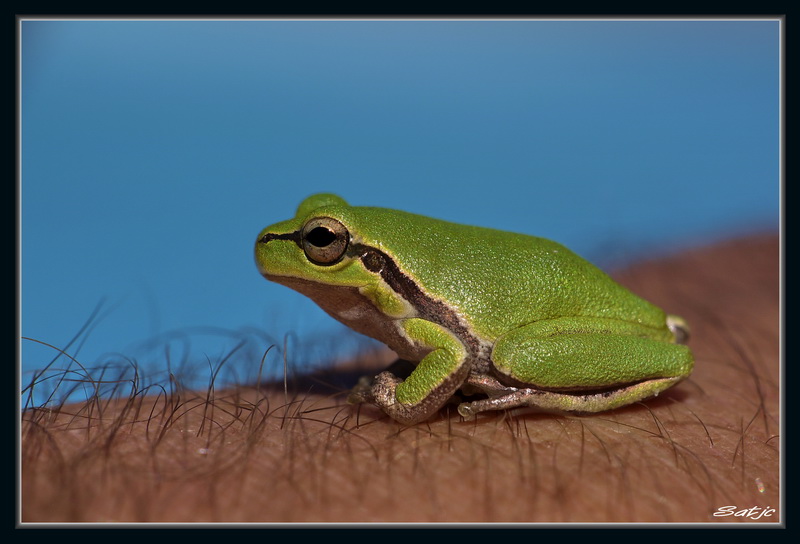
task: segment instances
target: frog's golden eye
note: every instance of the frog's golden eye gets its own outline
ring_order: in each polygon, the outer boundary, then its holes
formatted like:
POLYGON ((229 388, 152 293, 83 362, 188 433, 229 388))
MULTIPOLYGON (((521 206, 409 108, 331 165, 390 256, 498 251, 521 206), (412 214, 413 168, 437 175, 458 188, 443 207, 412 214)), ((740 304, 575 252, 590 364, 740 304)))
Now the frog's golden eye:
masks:
POLYGON ((302 246, 308 259, 317 264, 327 265, 337 263, 346 252, 350 238, 348 230, 342 223, 335 219, 327 217, 318 217, 308 221, 302 229, 302 246))

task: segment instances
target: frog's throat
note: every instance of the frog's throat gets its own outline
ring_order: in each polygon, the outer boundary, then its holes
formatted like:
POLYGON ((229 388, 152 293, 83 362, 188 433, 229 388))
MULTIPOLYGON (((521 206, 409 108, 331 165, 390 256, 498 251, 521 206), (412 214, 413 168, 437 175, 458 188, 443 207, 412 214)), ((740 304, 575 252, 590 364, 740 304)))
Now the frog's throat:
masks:
MULTIPOLYGON (((477 336, 473 334, 470 328, 460 316, 443 302, 426 294, 414 280, 405 274, 391 257, 379 249, 368 245, 350 241, 343 257, 360 260, 362 264, 368 271, 378 275, 396 294, 404 299, 416 310, 418 317, 437 323, 447 329, 463 343, 473 358, 487 357, 490 350, 477 336)), ((302 250, 302 230, 286 233, 266 233, 258 243, 267 243, 273 240, 289 240, 295 242, 302 250)))

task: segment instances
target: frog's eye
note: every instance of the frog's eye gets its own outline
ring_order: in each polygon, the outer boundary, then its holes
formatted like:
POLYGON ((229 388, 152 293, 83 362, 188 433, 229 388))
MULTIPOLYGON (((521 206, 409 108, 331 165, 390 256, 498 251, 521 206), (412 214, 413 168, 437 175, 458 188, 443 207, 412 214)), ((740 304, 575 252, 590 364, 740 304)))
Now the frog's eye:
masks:
POLYGON ((305 225, 302 232, 302 246, 308 259, 317 264, 333 264, 339 261, 345 253, 349 242, 349 233, 347 229, 340 221, 327 217, 312 218, 305 225))

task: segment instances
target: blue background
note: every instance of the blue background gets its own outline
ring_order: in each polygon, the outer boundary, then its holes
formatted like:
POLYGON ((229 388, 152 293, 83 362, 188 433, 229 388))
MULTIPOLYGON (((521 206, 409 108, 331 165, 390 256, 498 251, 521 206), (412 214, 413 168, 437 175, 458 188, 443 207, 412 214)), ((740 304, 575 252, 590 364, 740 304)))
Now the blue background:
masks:
MULTIPOLYGON (((303 368, 351 353, 360 342, 301 295, 260 278, 253 263, 252 246, 261 227, 292 216, 302 198, 317 191, 337 192, 353 204, 392 207, 451 220, 554 238, 602 265, 668 252, 758 230, 779 229, 779 22, 769 21, 22 21, 21 334, 64 348, 86 367, 110 362, 161 369, 197 359, 214 368, 243 337, 249 347, 236 355, 256 365, 264 349, 293 332, 290 362, 303 368), (80 329, 101 301, 100 313, 86 330, 80 329)), ((22 383, 52 360, 55 350, 22 340, 22 383)), ((280 367, 280 348, 266 366, 280 367)), ((236 380, 252 379, 250 370, 240 370, 236 380)))

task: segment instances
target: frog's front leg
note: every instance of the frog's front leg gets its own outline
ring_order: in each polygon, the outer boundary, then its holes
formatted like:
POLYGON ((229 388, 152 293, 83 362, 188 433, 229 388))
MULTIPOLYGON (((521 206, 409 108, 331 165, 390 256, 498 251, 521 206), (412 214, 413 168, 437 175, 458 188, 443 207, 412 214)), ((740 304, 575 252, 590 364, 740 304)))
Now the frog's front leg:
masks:
POLYGON ((490 394, 490 398, 460 405, 458 413, 470 420, 477 412, 527 406, 534 406, 547 410, 586 412, 598 412, 613 409, 656 395, 689 375, 693 365, 692 353, 686 346, 674 344, 674 335, 668 329, 656 330, 636 324, 596 318, 563 318, 539 322, 517 329, 498 339, 492 351, 492 363, 499 376, 515 384, 512 391, 490 394))
POLYGON ((371 385, 363 383, 356 387, 348 399, 351 403, 366 402, 374 404, 395 420, 410 425, 427 419, 441 408, 461 386, 469 372, 468 355, 464 345, 448 331, 435 323, 418 318, 403 320, 401 325, 405 335, 411 342, 431 350, 418 364, 408 377, 404 380, 387 371, 377 375, 371 385))

